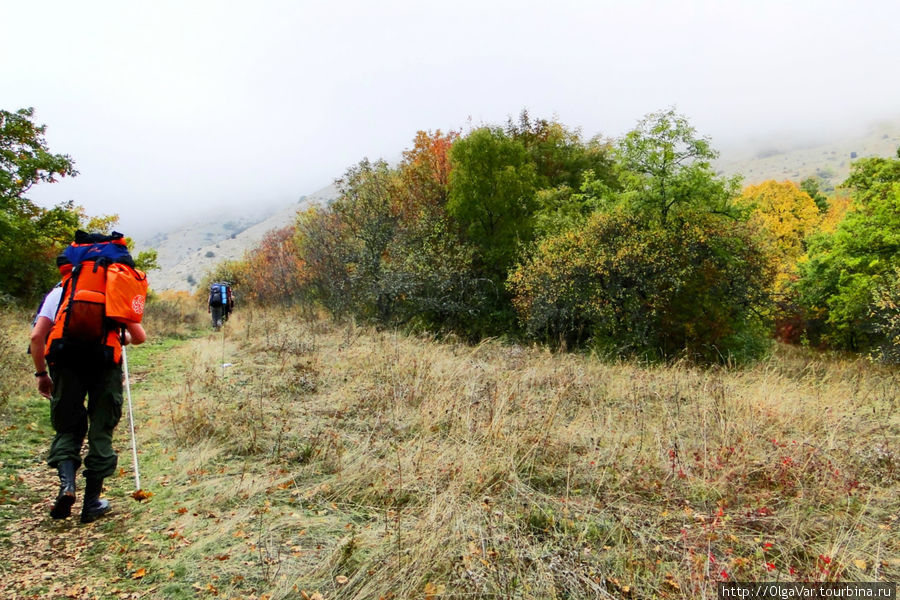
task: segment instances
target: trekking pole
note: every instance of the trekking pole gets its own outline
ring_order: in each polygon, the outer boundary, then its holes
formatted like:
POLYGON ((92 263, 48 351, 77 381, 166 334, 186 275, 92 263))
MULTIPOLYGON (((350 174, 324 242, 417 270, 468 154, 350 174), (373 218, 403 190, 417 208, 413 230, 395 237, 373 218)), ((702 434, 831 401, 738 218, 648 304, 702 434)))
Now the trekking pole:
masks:
POLYGON ((136 446, 136 438, 134 429, 134 425, 132 401, 130 387, 130 381, 127 358, 127 352, 124 344, 122 347, 122 358, 124 370, 128 407, 129 425, 131 440, 134 476, 135 476, 135 491, 132 495, 135 499, 139 501, 147 497, 145 492, 141 489, 136 446))

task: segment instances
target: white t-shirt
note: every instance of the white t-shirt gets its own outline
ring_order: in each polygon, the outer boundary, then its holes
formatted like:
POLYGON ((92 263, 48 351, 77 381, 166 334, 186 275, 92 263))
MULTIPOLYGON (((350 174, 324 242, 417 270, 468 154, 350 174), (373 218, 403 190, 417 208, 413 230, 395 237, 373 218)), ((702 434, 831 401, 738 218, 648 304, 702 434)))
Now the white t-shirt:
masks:
POLYGON ((52 289, 47 295, 38 312, 37 318, 44 317, 53 322, 55 321, 57 311, 59 307, 62 297, 62 287, 58 286, 52 289))

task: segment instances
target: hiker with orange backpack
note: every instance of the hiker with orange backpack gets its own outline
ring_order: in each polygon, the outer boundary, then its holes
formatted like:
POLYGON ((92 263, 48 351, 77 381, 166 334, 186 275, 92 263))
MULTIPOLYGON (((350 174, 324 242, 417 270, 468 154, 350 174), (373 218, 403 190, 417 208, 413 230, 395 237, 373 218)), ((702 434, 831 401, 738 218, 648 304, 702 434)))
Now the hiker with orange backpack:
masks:
POLYGON ((63 283, 45 298, 32 331, 30 349, 36 372, 38 391, 50 400, 51 422, 55 431, 47 463, 58 471, 60 488, 50 513, 54 519, 67 518, 76 499, 76 472, 82 464, 81 451, 85 436, 88 441, 88 451, 84 458, 85 488, 80 521, 84 523, 92 522, 110 511, 109 501, 100 498, 104 479, 116 471, 117 456, 112 446, 112 434, 121 417, 123 403, 122 344, 140 344, 146 340, 146 333, 140 323, 147 291, 147 277, 135 267, 122 235, 116 232, 109 236, 78 231, 73 242, 57 260, 63 283))

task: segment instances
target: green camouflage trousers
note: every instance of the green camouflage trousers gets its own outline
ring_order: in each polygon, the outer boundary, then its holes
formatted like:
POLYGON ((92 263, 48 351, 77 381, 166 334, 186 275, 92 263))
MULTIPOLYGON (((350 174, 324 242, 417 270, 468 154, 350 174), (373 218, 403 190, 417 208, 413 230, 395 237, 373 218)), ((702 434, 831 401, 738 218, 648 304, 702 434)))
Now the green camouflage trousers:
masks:
POLYGON ((81 465, 81 449, 86 436, 88 440, 88 450, 84 459, 85 477, 105 478, 114 473, 117 465, 117 455, 112 446, 113 432, 121 417, 123 401, 122 385, 122 371, 120 366, 93 367, 86 369, 76 369, 60 366, 50 372, 53 383, 53 391, 50 403, 51 421, 56 433, 52 442, 47 462, 49 466, 55 468, 60 461, 70 459, 81 465))

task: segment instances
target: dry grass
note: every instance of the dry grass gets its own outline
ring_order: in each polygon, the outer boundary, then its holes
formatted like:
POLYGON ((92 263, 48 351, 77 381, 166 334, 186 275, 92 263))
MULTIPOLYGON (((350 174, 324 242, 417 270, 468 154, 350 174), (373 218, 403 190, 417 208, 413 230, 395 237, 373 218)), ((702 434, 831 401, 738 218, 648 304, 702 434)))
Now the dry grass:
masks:
MULTIPOLYGON (((273 600, 316 591, 334 598, 481 597, 713 597, 719 580, 896 580, 900 575, 897 486, 900 479, 900 374, 860 361, 824 360, 784 347, 769 361, 747 371, 698 370, 682 365, 646 368, 629 363, 604 364, 590 358, 488 342, 473 347, 266 312, 237 313, 224 332, 178 348, 167 357, 182 373, 167 368, 148 381, 144 409, 155 416, 144 428, 153 444, 144 450, 157 488, 156 511, 184 507, 167 531, 171 540, 157 558, 159 572, 178 566, 226 598, 265 593, 273 600)), ((178 597, 173 583, 166 593, 178 597)))
POLYGON ((145 328, 159 338, 174 337, 183 338, 202 325, 205 318, 202 301, 186 292, 165 291, 157 294, 152 294, 147 303, 143 323, 145 328))
POLYGON ((25 310, 7 307, 0 307, 0 413, 6 409, 10 398, 25 386, 33 383, 32 373, 34 369, 30 357, 27 353, 29 343, 30 323, 31 315, 27 314, 25 310))

